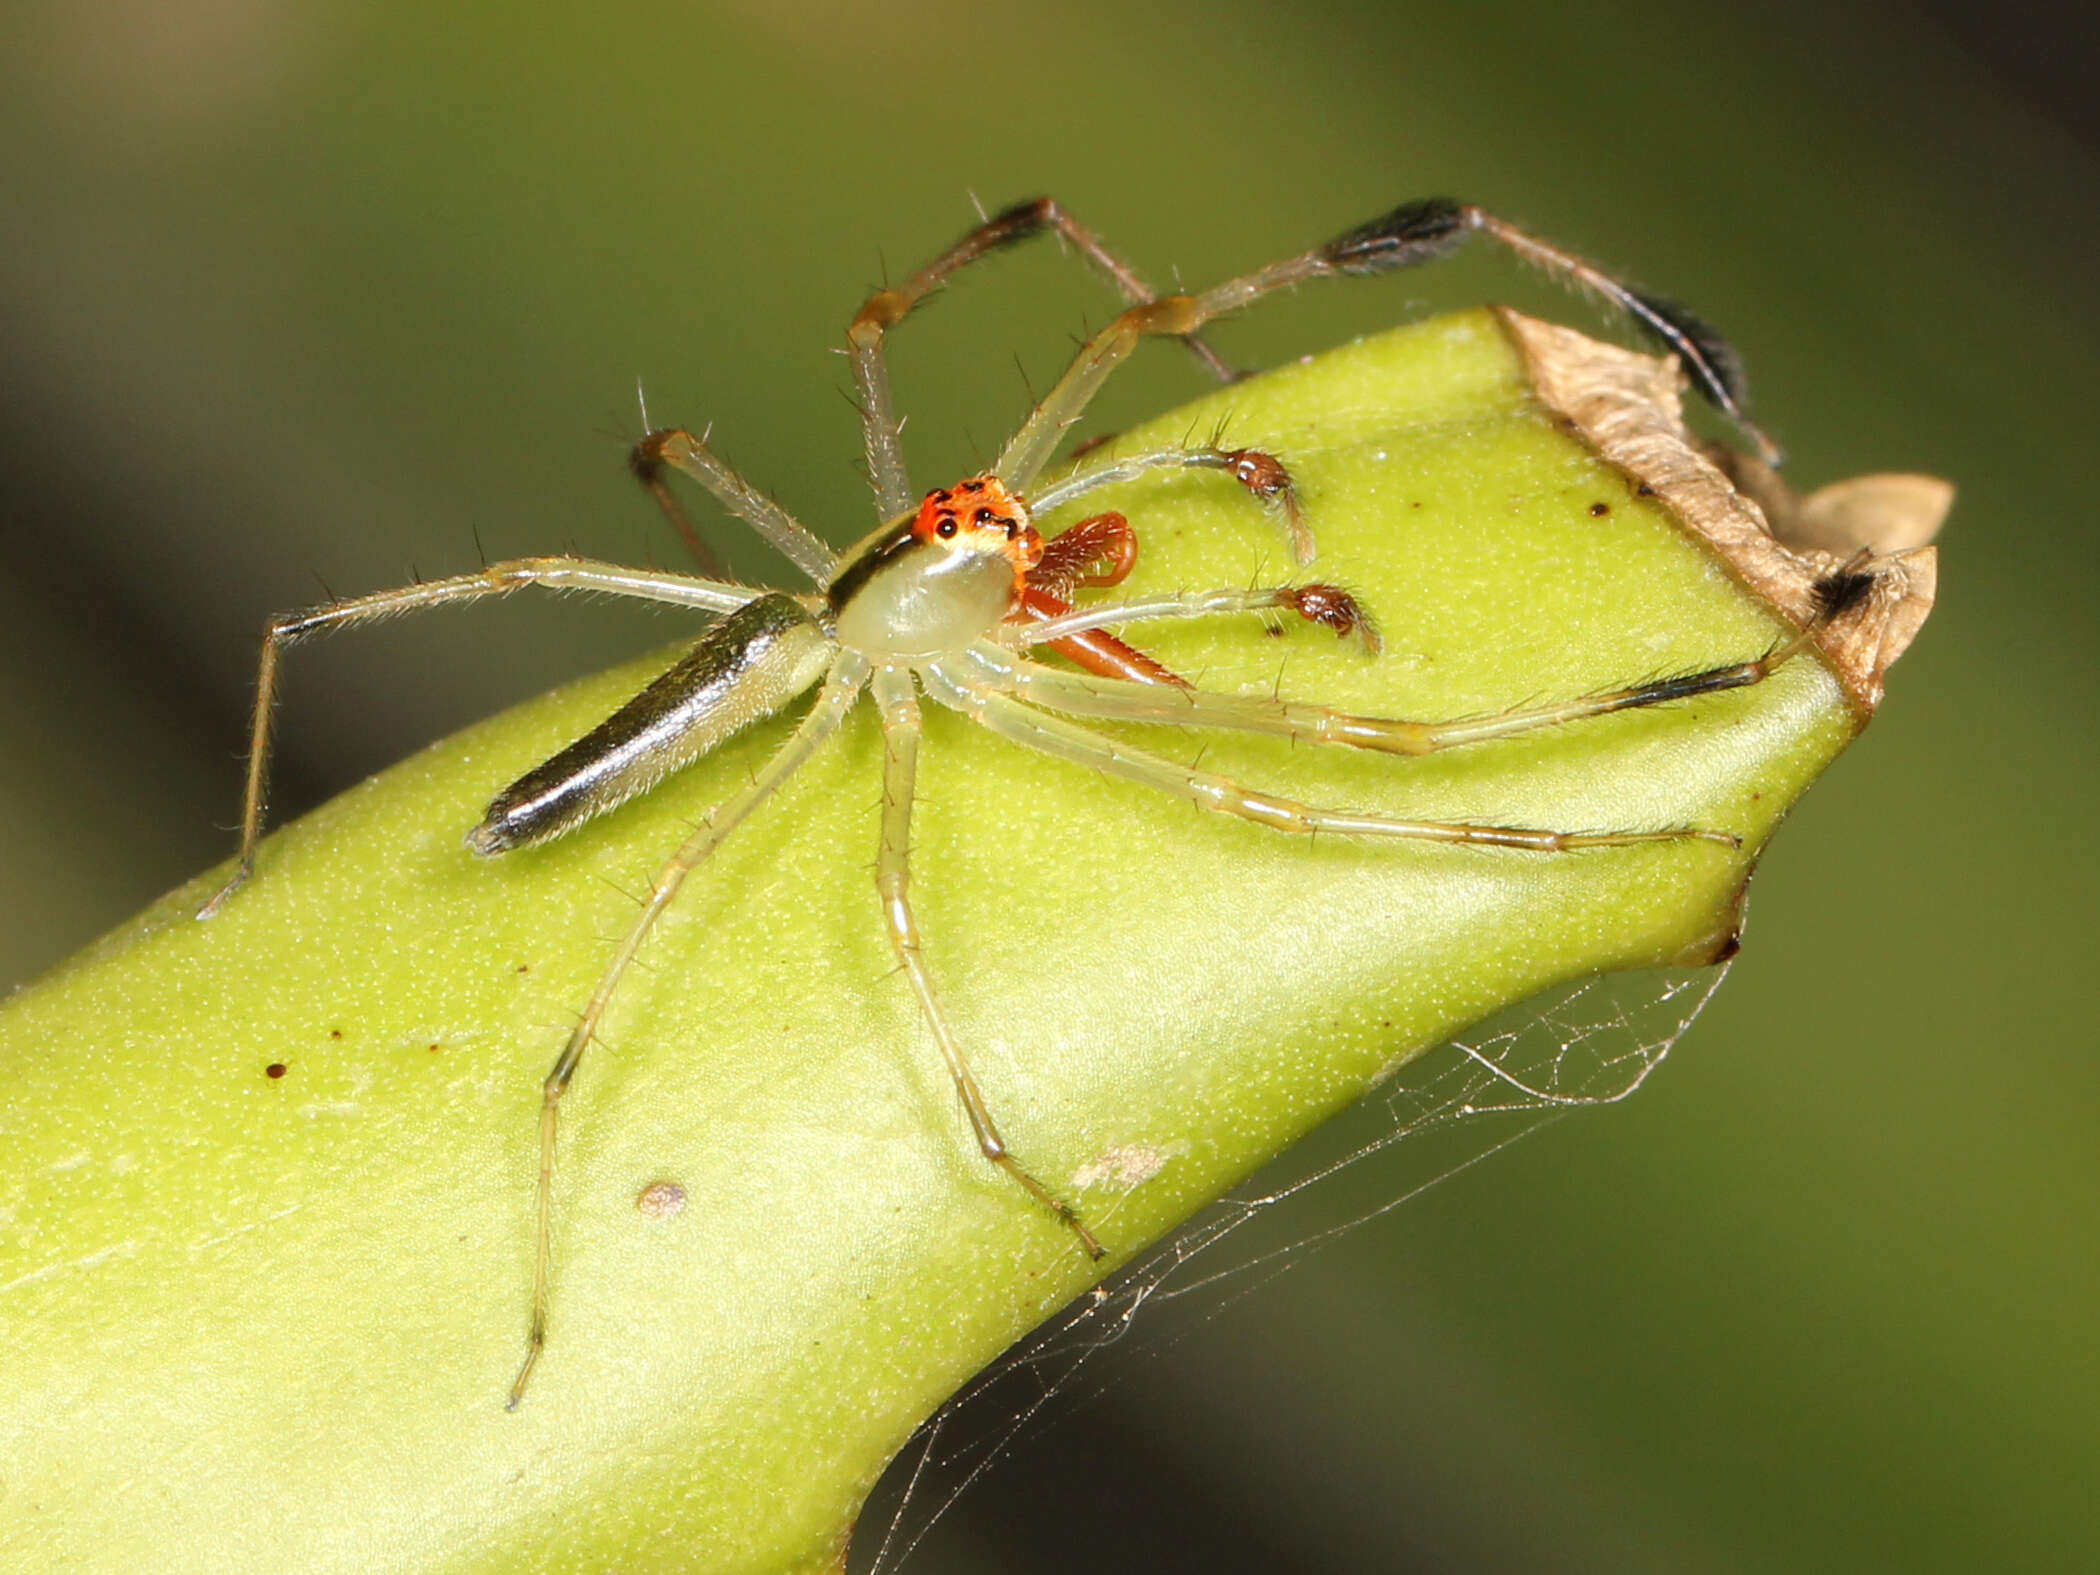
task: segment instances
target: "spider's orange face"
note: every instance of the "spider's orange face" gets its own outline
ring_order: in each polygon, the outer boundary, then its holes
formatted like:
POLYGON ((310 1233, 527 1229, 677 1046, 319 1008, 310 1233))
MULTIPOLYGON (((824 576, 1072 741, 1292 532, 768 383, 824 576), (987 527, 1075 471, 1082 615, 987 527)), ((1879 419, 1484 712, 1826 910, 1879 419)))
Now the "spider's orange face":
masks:
POLYGON ((961 550, 1004 555, 1013 566, 1017 597, 1028 572, 1041 560, 1044 541, 1033 525, 1026 502, 992 474, 982 474, 927 494, 911 526, 911 537, 920 542, 945 542, 961 550))

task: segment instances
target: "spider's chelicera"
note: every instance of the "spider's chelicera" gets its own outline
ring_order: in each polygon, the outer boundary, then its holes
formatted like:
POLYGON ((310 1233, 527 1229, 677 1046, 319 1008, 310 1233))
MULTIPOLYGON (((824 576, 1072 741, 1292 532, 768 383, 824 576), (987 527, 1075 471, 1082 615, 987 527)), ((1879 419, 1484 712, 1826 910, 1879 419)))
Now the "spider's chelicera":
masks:
POLYGON ((1109 631, 1143 621, 1286 610, 1377 647, 1372 624, 1346 589, 1320 583, 1185 592, 1073 607, 1078 589, 1117 585, 1133 565, 1137 537, 1121 514, 1096 514, 1046 542, 1034 519, 1106 486, 1155 470, 1220 470, 1275 516, 1301 565, 1314 551, 1286 466, 1267 452, 1199 445, 1131 455, 1038 488, 1038 476, 1109 373, 1147 336, 1176 336, 1221 379, 1234 375, 1197 332, 1271 292, 1330 275, 1376 274, 1444 256, 1477 230, 1622 310, 1679 357, 1696 386, 1773 459, 1777 453, 1742 414, 1740 373, 1725 340, 1690 316, 1471 205, 1440 199, 1408 204, 1333 241, 1198 294, 1161 295, 1048 198, 991 217, 903 284, 871 296, 851 322, 849 345, 881 526, 841 555, 737 476, 688 430, 655 430, 635 447, 634 470, 691 540, 663 481, 666 469, 692 478, 789 558, 818 588, 803 594, 557 556, 504 561, 472 573, 332 603, 270 622, 263 644, 237 869, 198 917, 214 915, 250 875, 260 834, 279 652, 315 631, 529 587, 600 592, 692 607, 718 618, 684 657, 596 729, 499 793, 465 842, 486 856, 542 842, 618 805, 814 688, 817 698, 785 742, 740 790, 714 808, 660 870, 544 1082, 536 1205, 536 1266, 526 1355, 508 1399, 516 1407, 546 1341, 558 1106, 641 944, 689 875, 835 733, 863 691, 872 691, 886 742, 877 883, 883 922, 985 1155, 1097 1259, 1106 1251, 1070 1204, 1008 1151, 924 963, 910 896, 910 831, 923 695, 1014 742, 1279 831, 1483 844, 1551 854, 1689 838, 1735 846, 1728 833, 1691 829, 1577 833, 1336 811, 1269 794, 1109 739, 1077 719, 1215 727, 1412 756, 1758 682, 1807 642, 1807 630, 1757 659, 1578 699, 1445 724, 1359 716, 1314 704, 1202 691, 1109 631), (1092 338, 986 471, 915 500, 903 461, 884 357, 884 334, 963 265, 1044 230, 1057 232, 1117 288, 1129 306, 1092 338), (1059 653, 1068 668, 1032 659, 1036 646, 1059 653))

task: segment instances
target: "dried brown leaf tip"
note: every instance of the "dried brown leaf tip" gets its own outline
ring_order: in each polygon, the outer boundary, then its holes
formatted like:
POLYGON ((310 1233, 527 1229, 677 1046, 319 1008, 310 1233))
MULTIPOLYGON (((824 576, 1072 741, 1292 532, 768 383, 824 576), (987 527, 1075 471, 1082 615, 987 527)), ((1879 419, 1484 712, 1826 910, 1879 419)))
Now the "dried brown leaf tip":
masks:
POLYGON ((1684 428, 1679 397, 1684 377, 1676 361, 1632 352, 1503 308, 1497 314, 1527 369, 1535 394, 1552 414, 1669 509, 1680 523, 1710 547, 1745 587, 1798 627, 1829 618, 1814 639, 1864 723, 1883 697, 1885 672, 1906 649, 1931 610, 1936 589, 1936 552, 1930 543, 1951 506, 1954 488, 1938 478, 1912 475, 1864 475, 1797 497, 1773 469, 1751 456, 1697 442, 1684 428))

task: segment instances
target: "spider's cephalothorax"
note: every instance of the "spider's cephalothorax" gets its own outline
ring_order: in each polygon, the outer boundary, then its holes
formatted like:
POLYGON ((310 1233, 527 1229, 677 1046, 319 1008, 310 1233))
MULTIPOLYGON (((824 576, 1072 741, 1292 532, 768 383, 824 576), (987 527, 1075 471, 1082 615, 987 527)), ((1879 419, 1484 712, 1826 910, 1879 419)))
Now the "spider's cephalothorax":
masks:
POLYGON ((1233 375, 1197 331, 1265 295, 1318 278, 1380 273, 1435 259, 1480 232, 1617 307, 1681 358, 1694 383, 1772 459, 1777 451, 1742 415, 1740 374, 1727 343, 1697 319, 1468 203, 1412 202, 1321 245, 1198 294, 1162 297, 1051 199, 1038 199, 994 215, 905 282, 870 297, 847 331, 880 527, 842 557, 683 429, 652 430, 635 448, 632 467, 689 541, 698 541, 664 484, 667 468, 698 482, 781 551, 818 589, 801 594, 564 557, 513 559, 464 575, 341 601, 272 621, 266 634, 251 737, 239 864, 199 917, 215 914, 251 871, 260 834, 279 650, 308 633, 531 586, 601 592, 681 605, 718 618, 688 654, 599 727, 498 795, 467 847, 489 857, 543 841, 603 812, 814 688, 817 698, 783 744, 664 863, 542 1085, 534 1278, 526 1359, 510 1392, 516 1406, 546 1340, 558 1106, 644 940, 690 874, 834 734, 863 691, 871 691, 886 738, 876 878, 885 931, 963 1106, 979 1149, 1096 1258, 1105 1251, 1067 1201, 1011 1155, 941 1005, 912 911, 909 854, 922 695, 1015 743, 1277 831, 1482 845, 1554 854, 1686 838, 1734 846, 1728 832, 1686 828, 1581 833, 1327 809, 1261 791, 1098 733, 1084 719, 1226 729, 1414 756, 1759 682, 1860 599, 1833 595, 1802 632, 1760 657, 1654 682, 1447 723, 1364 717, 1316 704, 1200 690, 1110 631, 1139 621, 1287 610, 1376 648, 1374 628, 1349 592, 1322 583, 1190 590, 1074 607, 1079 590, 1118 584, 1134 563, 1138 538, 1122 514, 1100 513, 1046 543, 1032 520, 1105 486, 1159 470, 1223 472, 1280 523, 1300 564, 1315 551, 1287 467, 1271 453, 1197 445, 1123 456, 1038 487, 1039 475, 1108 375, 1147 336, 1179 337, 1216 376, 1233 375), (1128 308, 1093 336, 985 472, 913 501, 884 361, 885 334, 958 269, 1002 246, 1043 231, 1056 231, 1122 293, 1128 308), (1032 659, 1035 647, 1066 657, 1079 671, 1032 659))
POLYGON ((867 653, 910 659, 938 655, 989 633, 1022 604, 1029 572, 1042 560, 1043 542, 1024 500, 993 475, 979 475, 927 494, 916 514, 880 528, 852 550, 825 591, 840 643, 867 653))

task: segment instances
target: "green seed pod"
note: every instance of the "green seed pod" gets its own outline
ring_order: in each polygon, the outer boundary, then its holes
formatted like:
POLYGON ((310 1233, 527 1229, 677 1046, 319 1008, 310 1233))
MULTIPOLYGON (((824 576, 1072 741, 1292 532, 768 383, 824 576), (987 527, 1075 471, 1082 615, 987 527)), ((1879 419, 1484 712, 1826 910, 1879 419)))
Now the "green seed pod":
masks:
MULTIPOLYGON (((1703 828, 1740 837, 1564 853, 1281 835, 1014 747, 928 705, 913 884, 929 963, 1013 1150, 1077 1205, 1112 1257, 1092 1264, 1069 1232, 978 1157, 911 993, 894 973, 871 882, 883 740, 869 707, 691 880, 608 1015, 604 1045, 569 1094, 555 1195, 552 1336, 526 1405, 506 1413, 530 1292, 540 1079, 656 864, 784 735, 776 718, 556 843, 480 860, 460 846, 491 793, 576 736, 648 676, 639 667, 580 682, 437 744, 268 839, 252 882, 208 925, 191 918, 211 880, 180 890, 0 1008, 0 1174, 5 1548, 17 1568, 822 1571, 837 1567, 862 1496, 920 1421, 1013 1341, 1425 1048, 1553 984, 1610 969, 1707 962, 1732 950, 1757 851, 1801 791, 1858 732, 1931 600, 1930 551, 1861 560, 1859 512, 1766 499, 1826 532, 1805 555, 1786 549, 1677 430, 1670 366, 1485 310, 1415 325, 1234 386, 1126 436, 1127 452, 1216 428, 1289 464, 1319 546, 1318 577, 1348 588, 1383 630, 1382 656, 1294 620, 1273 640, 1253 618, 1148 626, 1144 648, 1205 686, 1423 720, 1470 717, 1765 656, 1837 601, 1830 629, 1763 683, 1413 759, 1155 727, 1109 729, 1264 790, 1354 810, 1568 830, 1703 828)), ((1124 594, 1271 581, 1288 568, 1274 525, 1228 476, 1157 473, 1086 499, 1130 518, 1144 547, 1124 594)))

